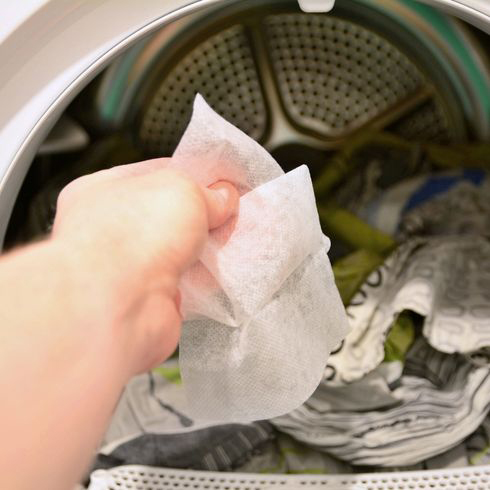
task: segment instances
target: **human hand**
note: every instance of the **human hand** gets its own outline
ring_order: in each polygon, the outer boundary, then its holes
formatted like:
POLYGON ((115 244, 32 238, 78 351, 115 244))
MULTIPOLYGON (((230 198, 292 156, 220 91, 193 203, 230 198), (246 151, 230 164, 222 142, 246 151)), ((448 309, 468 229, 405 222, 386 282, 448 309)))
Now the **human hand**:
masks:
POLYGON ((164 168, 168 159, 157 159, 144 162, 116 167, 79 178, 68 185, 60 194, 53 231, 53 239, 70 259, 75 275, 82 275, 80 281, 92 290, 93 301, 97 302, 97 314, 103 318, 129 367, 128 376, 144 371, 167 358, 176 347, 180 333, 181 320, 179 305, 178 282, 183 273, 198 257, 208 235, 208 231, 221 225, 237 211, 239 196, 232 184, 223 182, 215 184, 209 189, 202 188, 181 173, 164 168))

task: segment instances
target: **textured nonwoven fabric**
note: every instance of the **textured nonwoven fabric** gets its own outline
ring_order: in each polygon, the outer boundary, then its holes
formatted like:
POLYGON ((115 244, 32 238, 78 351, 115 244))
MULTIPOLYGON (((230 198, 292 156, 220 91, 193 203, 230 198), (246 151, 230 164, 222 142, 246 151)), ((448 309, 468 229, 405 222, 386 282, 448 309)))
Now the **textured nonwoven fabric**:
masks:
POLYGON ((199 261, 184 276, 180 285, 184 322, 179 352, 182 377, 192 415, 198 419, 227 422, 242 422, 269 418, 286 413, 298 407, 311 395, 322 379, 329 354, 347 333, 347 319, 334 279, 327 253, 330 243, 321 231, 309 170, 303 165, 285 174, 269 153, 256 142, 217 114, 197 94, 191 120, 168 166, 178 169, 205 187, 221 179, 234 183, 241 195, 238 215, 210 234, 199 261))

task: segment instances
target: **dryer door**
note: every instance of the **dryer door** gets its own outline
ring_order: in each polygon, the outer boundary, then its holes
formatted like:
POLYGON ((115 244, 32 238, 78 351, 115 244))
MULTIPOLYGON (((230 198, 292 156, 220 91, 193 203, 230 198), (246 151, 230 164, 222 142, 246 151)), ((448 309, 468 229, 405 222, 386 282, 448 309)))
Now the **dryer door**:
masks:
POLYGON ((488 33, 490 33, 490 23, 489 19, 490 15, 490 2, 487 0, 418 0, 439 8, 468 22, 488 33))

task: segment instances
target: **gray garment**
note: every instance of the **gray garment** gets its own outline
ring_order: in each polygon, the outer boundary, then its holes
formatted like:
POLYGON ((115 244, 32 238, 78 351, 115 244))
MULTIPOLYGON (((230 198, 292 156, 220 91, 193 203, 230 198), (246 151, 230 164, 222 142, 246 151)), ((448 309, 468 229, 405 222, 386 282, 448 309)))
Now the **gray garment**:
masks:
POLYGON ((197 422, 190 417, 187 403, 180 377, 177 360, 171 359, 151 372, 134 377, 127 385, 114 414, 93 469, 132 464, 217 471, 228 471, 239 465, 243 464, 263 445, 274 438, 275 431, 269 422, 257 422, 250 424, 209 425, 197 422))
POLYGON ((315 449, 311 448, 304 444, 295 440, 286 434, 278 433, 275 439, 267 443, 251 457, 249 461, 242 465, 236 468, 236 472, 250 473, 273 474, 345 474, 353 472, 352 467, 348 464, 339 460, 335 457, 315 449))
MULTIPOLYGON (((385 373, 385 371, 395 371, 399 363, 383 363, 373 371, 369 373, 360 380, 349 384, 335 386, 328 382, 321 383, 313 395, 306 403, 313 409, 317 409, 327 411, 363 411, 380 409, 384 409, 399 404, 399 399, 394 396, 389 387, 391 381, 390 376, 385 373)), ((401 369, 399 369, 397 374, 401 374, 401 369)))
POLYGON ((106 469, 116 466, 132 464, 187 469, 217 471, 230 471, 246 462, 265 444, 274 438, 274 431, 272 425, 267 422, 256 422, 248 425, 232 424, 205 428, 195 431, 173 434, 143 434, 116 447, 108 454, 98 454, 92 469, 106 469))
POLYGON ((472 465, 490 465, 490 416, 485 419, 485 420, 481 426, 465 441, 465 445, 468 457, 468 462, 467 466, 472 465))
POLYGON ((454 468, 463 468, 471 466, 487 465, 490 464, 490 417, 488 416, 474 433, 469 436, 465 441, 451 449, 427 460, 419 464, 419 470, 428 470, 454 468))
POLYGON ((344 410, 339 412, 331 411, 328 403, 323 409, 321 400, 309 401, 292 413, 272 420, 277 427, 297 439, 355 465, 404 466, 416 464, 450 449, 461 442, 478 428, 485 418, 490 408, 490 374, 488 368, 475 366, 460 355, 445 355, 433 349, 420 337, 407 355, 404 373, 392 394, 401 401, 397 406, 382 410, 361 412, 344 410))
POLYGON ((490 314, 490 240, 476 235, 412 239, 397 248, 379 268, 373 271, 353 298, 347 308, 350 330, 339 349, 329 357, 325 373, 326 378, 332 383, 343 384, 359 380, 381 363, 384 357, 384 343, 388 332, 398 314, 406 309, 424 317, 423 333, 433 347, 443 352, 450 353, 458 352, 471 353, 490 345, 490 330, 487 325, 490 314))
POLYGON ((465 441, 464 442, 450 449, 450 450, 433 457, 425 461, 424 467, 429 470, 447 468, 460 468, 465 467, 469 465, 468 454, 465 441))
POLYGON ((376 144, 369 144, 364 150, 356 152, 350 164, 357 169, 335 190, 335 200, 341 206, 356 214, 360 214, 373 200, 380 197, 397 184, 420 175, 427 175, 431 170, 431 164, 426 160, 420 158, 420 151, 416 146, 411 150, 402 150, 386 147, 376 144))
POLYGON ((435 197, 410 211, 403 216, 398 228, 397 239, 403 241, 411 237, 418 236, 477 235, 490 236, 490 202, 488 198, 490 194, 490 179, 486 179, 481 186, 476 186, 468 182, 462 182, 443 194, 435 197))
POLYGON ((152 372, 136 376, 127 384, 114 413, 102 445, 103 452, 110 452, 112 447, 126 441, 147 433, 160 434, 177 433, 196 430, 216 424, 199 423, 190 418, 188 406, 179 374, 178 361, 171 359, 152 372), (164 375, 158 370, 163 370, 175 373, 176 379, 164 375))

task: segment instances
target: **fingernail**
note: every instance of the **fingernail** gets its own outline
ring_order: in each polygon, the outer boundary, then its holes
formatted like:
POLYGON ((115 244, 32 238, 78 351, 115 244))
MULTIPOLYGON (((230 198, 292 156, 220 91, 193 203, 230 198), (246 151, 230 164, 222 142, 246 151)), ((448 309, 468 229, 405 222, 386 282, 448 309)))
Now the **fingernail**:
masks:
POLYGON ((220 187, 214 189, 220 197, 223 203, 223 205, 227 205, 230 197, 230 192, 228 188, 226 187, 220 187))

